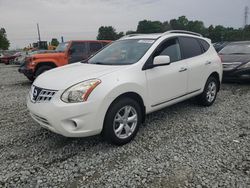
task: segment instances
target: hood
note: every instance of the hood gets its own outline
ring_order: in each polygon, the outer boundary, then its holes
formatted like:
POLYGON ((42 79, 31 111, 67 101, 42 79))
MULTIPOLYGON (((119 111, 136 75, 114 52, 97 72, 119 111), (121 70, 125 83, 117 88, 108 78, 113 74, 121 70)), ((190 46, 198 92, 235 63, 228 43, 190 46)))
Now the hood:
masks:
POLYGON ((42 58, 54 58, 58 57, 65 56, 64 52, 51 52, 53 53, 49 52, 51 53, 42 53, 38 54, 40 53, 36 54, 33 54, 32 57, 39 58, 39 59, 42 58))
POLYGON ((74 63, 75 64, 68 65, 53 69, 42 74, 35 80, 33 84, 36 86, 47 89, 56 90, 60 90, 65 89, 77 83, 87 80, 95 78, 99 78, 104 75, 111 73, 118 70, 123 69, 129 65, 121 66, 99 65, 92 64, 74 63))
POLYGON ((220 54, 220 56, 222 59, 222 63, 229 63, 238 62, 243 63, 250 62, 250 54, 238 55, 233 55, 235 54, 229 55, 231 54, 227 55, 224 55, 220 54))

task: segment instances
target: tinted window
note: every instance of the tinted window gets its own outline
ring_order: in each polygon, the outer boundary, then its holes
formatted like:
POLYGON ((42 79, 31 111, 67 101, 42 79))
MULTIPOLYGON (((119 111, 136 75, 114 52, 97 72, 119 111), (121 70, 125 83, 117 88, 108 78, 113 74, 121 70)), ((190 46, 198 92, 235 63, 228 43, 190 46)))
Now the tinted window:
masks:
POLYGON ((210 46, 205 40, 199 39, 198 39, 202 46, 205 53, 209 48, 210 46))
POLYGON ((166 55, 170 57, 170 61, 173 62, 180 60, 181 58, 180 46, 177 39, 172 39, 170 40, 169 40, 163 43, 160 47, 158 51, 159 52, 156 52, 155 56, 160 55, 166 55))
POLYGON ((189 58, 200 55, 201 53, 202 55, 202 50, 200 45, 198 41, 196 39, 189 37, 181 37, 179 38, 182 52, 183 56, 183 59, 189 58))
POLYGON ((72 50, 72 55, 85 54, 86 52, 86 43, 84 42, 74 42, 71 47, 70 49, 72 50))
POLYGON ((93 42, 89 43, 90 48, 90 52, 91 54, 96 52, 100 50, 102 48, 102 44, 98 42, 93 42))

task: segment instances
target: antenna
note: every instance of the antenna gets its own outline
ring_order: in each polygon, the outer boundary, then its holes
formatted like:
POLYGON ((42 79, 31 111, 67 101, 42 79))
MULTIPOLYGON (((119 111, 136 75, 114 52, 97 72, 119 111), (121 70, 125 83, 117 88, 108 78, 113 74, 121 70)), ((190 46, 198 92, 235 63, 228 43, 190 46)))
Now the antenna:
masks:
POLYGON ((37 27, 38 35, 39 43, 41 40, 40 33, 39 24, 37 22, 37 27))
POLYGON ((244 26, 245 28, 248 24, 248 20, 249 8, 248 6, 247 6, 245 7, 244 18, 244 26))

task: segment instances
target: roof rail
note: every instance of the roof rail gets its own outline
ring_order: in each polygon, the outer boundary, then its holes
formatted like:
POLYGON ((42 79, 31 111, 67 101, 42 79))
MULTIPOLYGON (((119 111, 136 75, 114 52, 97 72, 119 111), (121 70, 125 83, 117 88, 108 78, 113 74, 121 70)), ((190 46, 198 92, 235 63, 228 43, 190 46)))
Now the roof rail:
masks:
POLYGON ((167 35, 165 34, 177 33, 184 34, 188 34, 202 37, 202 35, 198 33, 193 32, 184 30, 170 30, 168 31, 163 33, 162 36, 167 35))
POLYGON ((122 39, 136 36, 141 35, 145 35, 147 34, 135 33, 133 34, 129 34, 122 37, 120 38, 122 39))

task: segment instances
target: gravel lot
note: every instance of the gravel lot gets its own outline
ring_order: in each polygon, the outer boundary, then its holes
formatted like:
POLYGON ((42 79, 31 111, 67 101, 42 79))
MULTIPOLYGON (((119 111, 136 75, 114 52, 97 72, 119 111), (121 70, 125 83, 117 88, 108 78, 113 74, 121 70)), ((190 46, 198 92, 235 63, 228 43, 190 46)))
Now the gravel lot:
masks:
POLYGON ((7 66, 0 63, 0 183, 0 187, 124 187, 194 187, 198 188, 235 187, 241 188, 250 187, 250 84, 223 84, 221 91, 218 96, 216 103, 211 107, 205 108, 197 105, 193 99, 148 115, 145 125, 141 127, 135 140, 124 146, 118 147, 107 144, 100 136, 73 139, 54 134, 42 128, 30 118, 26 106, 26 96, 31 84, 25 77, 17 72, 17 67, 12 65, 7 66))

